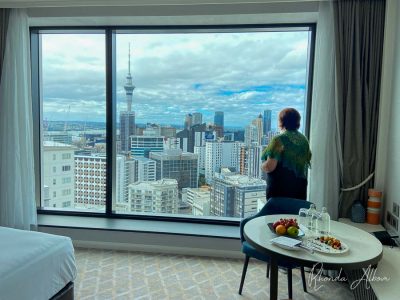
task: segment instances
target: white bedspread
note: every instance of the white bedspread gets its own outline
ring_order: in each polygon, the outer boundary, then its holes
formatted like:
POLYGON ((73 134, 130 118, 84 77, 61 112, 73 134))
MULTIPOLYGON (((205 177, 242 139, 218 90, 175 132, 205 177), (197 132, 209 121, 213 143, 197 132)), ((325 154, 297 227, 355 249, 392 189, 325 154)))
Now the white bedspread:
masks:
POLYGON ((76 276, 76 270, 74 252, 73 246, 70 238, 37 232, 32 232, 2 227, 0 227, 0 300, 47 300, 57 293, 69 282, 74 280, 76 276))

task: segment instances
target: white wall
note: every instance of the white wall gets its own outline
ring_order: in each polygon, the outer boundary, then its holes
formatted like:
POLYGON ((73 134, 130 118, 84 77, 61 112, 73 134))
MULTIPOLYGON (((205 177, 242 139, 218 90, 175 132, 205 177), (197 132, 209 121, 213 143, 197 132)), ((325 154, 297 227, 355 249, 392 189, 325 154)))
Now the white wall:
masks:
MULTIPOLYGON (((385 211, 383 216, 385 227, 392 232, 394 229, 386 220, 387 211, 392 212, 394 202, 400 205, 400 103, 400 58, 398 55, 400 52, 400 4, 395 0, 387 0, 387 16, 385 34, 384 55, 381 93, 380 124, 378 140, 376 176, 375 183, 375 187, 384 191, 384 195, 385 211)), ((396 233, 400 233, 398 229, 396 233)))

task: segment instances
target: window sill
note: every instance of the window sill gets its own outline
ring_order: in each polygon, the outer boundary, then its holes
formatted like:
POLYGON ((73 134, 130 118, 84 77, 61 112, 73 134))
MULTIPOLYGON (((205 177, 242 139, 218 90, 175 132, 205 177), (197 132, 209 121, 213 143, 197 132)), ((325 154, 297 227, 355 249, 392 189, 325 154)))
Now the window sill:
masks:
POLYGON ((193 236, 222 238, 239 240, 239 226, 232 226, 209 224, 187 223, 166 221, 144 220, 121 219, 117 219, 97 217, 70 216, 58 215, 50 215, 38 214, 38 227, 45 227, 69 228, 78 229, 101 230, 148 233, 193 236))

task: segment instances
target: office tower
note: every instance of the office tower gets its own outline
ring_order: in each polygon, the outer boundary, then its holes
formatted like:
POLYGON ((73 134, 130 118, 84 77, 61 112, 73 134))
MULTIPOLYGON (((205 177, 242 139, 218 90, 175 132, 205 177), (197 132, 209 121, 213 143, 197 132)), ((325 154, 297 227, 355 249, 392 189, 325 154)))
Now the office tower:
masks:
POLYGON ((179 148, 184 152, 189 152, 194 153, 194 146, 200 146, 204 145, 204 141, 206 140, 209 133, 207 130, 207 128, 206 124, 196 124, 198 125, 194 125, 189 129, 185 129, 177 133, 177 135, 176 135, 179 140, 179 148))
POLYGON ((258 129, 255 125, 251 124, 250 124, 245 127, 244 141, 246 145, 252 145, 253 143, 257 143, 259 134, 258 133, 258 129))
POLYGON ((193 121, 192 114, 187 114, 185 117, 184 125, 184 129, 190 129, 192 125, 193 121))
POLYGON ((225 217, 235 217, 242 218, 250 216, 258 212, 261 203, 265 203, 265 196, 266 184, 264 180, 241 175, 228 169, 223 168, 220 173, 216 173, 211 188, 211 194, 210 211, 211 215, 225 217))
POLYGON ((224 112, 220 111, 216 111, 214 117, 214 125, 219 126, 223 128, 224 126, 224 112))
POLYGON ((215 172, 219 171, 220 167, 229 167, 234 168, 237 170, 239 166, 240 144, 236 142, 224 141, 206 141, 205 158, 205 178, 207 183, 211 183, 215 172))
POLYGON ((217 137, 223 137, 224 131, 224 112, 220 111, 216 111, 214 117, 214 124, 215 128, 214 129, 217 135, 217 137))
POLYGON ((272 111, 270 110, 264 110, 263 115, 263 135, 267 135, 267 133, 271 131, 271 125, 272 115, 272 111))
POLYGON ((181 152, 183 151, 179 149, 177 150, 171 150, 163 152, 155 153, 154 152, 150 153, 150 159, 156 161, 156 168, 157 180, 159 180, 167 178, 172 179, 176 179, 178 184, 178 189, 180 190, 187 187, 196 188, 198 187, 198 178, 199 174, 198 165, 198 158, 197 154, 185 152, 181 152))
POLYGON ((252 125, 256 126, 257 130, 257 141, 258 145, 261 145, 262 141, 263 131, 263 121, 261 113, 257 118, 252 121, 252 125))
POLYGON ((52 141, 43 141, 43 185, 47 187, 46 192, 49 194, 44 203, 44 207, 61 208, 74 208, 75 179, 74 176, 74 150, 75 148, 70 145, 52 141))
POLYGON ((178 144, 180 149, 184 152, 190 152, 189 149, 189 141, 190 131, 187 129, 183 129, 185 130, 179 131, 176 135, 178 144))
POLYGON ((202 124, 202 114, 197 112, 195 112, 194 114, 193 112, 192 119, 192 125, 195 125, 202 124))
POLYGON ((129 185, 129 200, 131 207, 131 212, 158 213, 170 213, 174 214, 178 212, 178 182, 174 179, 163 179, 158 181, 140 182, 134 183, 129 185))
POLYGON ((131 153, 133 157, 144 157, 149 158, 149 153, 152 152, 161 152, 164 150, 163 145, 164 145, 164 141, 163 137, 159 136, 158 137, 154 136, 131 136, 131 153))
POLYGON ((186 201, 192 208, 192 215, 197 216, 209 216, 210 214, 210 201, 211 191, 209 187, 202 187, 200 188, 187 188, 186 191, 187 192, 186 201))
POLYGON ((132 82, 132 78, 130 70, 130 48, 129 46, 128 65, 128 73, 126 77, 126 82, 124 87, 126 93, 127 111, 120 111, 120 130, 121 152, 130 152, 130 136, 135 135, 136 133, 135 118, 135 114, 132 110, 132 97, 135 87, 132 82))

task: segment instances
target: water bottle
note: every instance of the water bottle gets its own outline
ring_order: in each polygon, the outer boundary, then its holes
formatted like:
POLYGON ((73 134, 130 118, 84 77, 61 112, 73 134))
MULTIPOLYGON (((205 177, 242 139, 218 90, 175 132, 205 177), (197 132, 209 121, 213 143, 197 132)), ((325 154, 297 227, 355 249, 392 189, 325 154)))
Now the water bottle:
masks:
POLYGON ((326 207, 323 207, 321 211, 320 215, 318 219, 318 231, 320 235, 324 236, 328 236, 330 233, 330 216, 328 212, 326 207))
POLYGON ((309 207, 307 215, 308 223, 307 228, 308 232, 311 237, 315 235, 316 229, 316 225, 317 211, 315 205, 316 204, 311 204, 310 209, 309 207))

